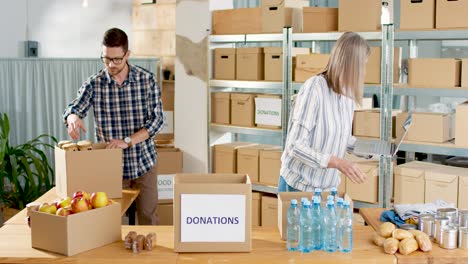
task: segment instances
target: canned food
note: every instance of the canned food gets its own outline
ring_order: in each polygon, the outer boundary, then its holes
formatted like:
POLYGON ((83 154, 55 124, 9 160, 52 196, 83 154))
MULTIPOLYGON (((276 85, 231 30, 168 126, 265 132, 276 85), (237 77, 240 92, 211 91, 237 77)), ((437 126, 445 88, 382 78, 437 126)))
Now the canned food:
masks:
POLYGON ((428 236, 433 237, 434 235, 433 231, 434 227, 434 219, 433 215, 421 215, 419 218, 419 230, 427 234, 428 236))
POLYGON ((416 230, 417 228, 417 226, 413 224, 403 224, 398 228, 405 230, 416 230))
POLYGON ((445 217, 438 217, 434 218, 434 223, 432 231, 432 233, 436 243, 440 243, 442 228, 448 226, 449 224, 449 218, 445 217))
POLYGON ((459 226, 462 227, 468 227, 468 210, 460 210, 458 213, 459 222, 459 226))
POLYGON ((453 224, 457 224, 458 222, 457 209, 455 208, 439 208, 441 209, 437 209, 437 216, 444 217, 448 217, 449 219, 449 223, 453 224))
POLYGON ((468 227, 462 227, 460 228, 459 229, 459 238, 458 247, 465 250, 468 250, 468 227))
POLYGON ((441 237, 439 244, 441 248, 448 249, 456 249, 458 245, 458 228, 454 227, 447 226, 442 228, 441 237))

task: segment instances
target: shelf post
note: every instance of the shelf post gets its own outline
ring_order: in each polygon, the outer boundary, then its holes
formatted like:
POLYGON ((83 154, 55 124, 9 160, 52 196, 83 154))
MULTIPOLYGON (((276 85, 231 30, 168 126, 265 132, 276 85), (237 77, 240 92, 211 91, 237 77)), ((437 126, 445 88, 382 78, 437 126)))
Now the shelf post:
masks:
POLYGON ((286 143, 288 125, 288 121, 290 113, 290 109, 292 96, 292 27, 284 27, 283 30, 283 41, 282 45, 283 51, 283 77, 282 100, 282 143, 283 151, 286 143))

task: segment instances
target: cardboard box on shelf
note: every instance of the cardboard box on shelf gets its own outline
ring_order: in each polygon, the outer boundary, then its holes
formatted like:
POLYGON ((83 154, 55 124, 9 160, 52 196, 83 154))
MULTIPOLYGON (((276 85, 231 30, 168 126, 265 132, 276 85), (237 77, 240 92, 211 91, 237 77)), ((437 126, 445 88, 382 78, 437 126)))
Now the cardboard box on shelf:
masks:
POLYGON ((239 8, 237 9, 220 10, 212 11, 212 35, 237 34, 254 34, 262 32, 262 8, 239 8))
POLYGON ((218 93, 211 93, 211 121, 212 123, 221 124, 230 124, 231 110, 231 102, 230 93, 216 92, 218 93))
POLYGON ((121 241, 121 206, 118 202, 105 207, 74 214, 64 217, 36 211, 32 211, 30 216, 31 228, 31 244, 33 248, 41 249, 57 253, 68 256, 72 256, 82 252, 106 245, 117 241, 121 241))
POLYGON ((461 78, 461 87, 466 88, 468 88, 468 59, 462 59, 462 63, 461 78))
POLYGON ((253 47, 255 48, 238 48, 236 51, 236 80, 244 80, 257 81, 264 80, 264 57, 263 48, 253 47))
POLYGON ((261 183, 269 184, 270 185, 277 186, 279 181, 280 172, 281 164, 281 160, 282 150, 279 148, 275 148, 273 149, 266 149, 260 151, 260 163, 259 179, 261 183))
MULTIPOLYGON (((302 197, 306 197, 310 200, 314 193, 312 192, 280 192, 277 199, 278 205, 278 210, 277 219, 278 227, 281 239, 286 241, 287 225, 287 213, 289 206, 290 208, 290 203, 292 199, 296 199, 300 203, 302 197)), ((350 202, 350 207, 353 208, 353 203, 349 195, 342 192, 338 192, 339 196, 345 198, 343 199, 350 202)), ((322 198, 326 197, 330 194, 327 192, 322 193, 322 198)))
POLYGON ((174 111, 172 110, 163 110, 164 120, 164 125, 163 127, 158 133, 155 137, 156 140, 170 140, 174 139, 174 111))
POLYGON ((463 209, 468 209, 468 175, 464 174, 466 175, 463 175, 459 176, 459 180, 458 197, 458 208, 463 209))
POLYGON ((435 0, 404 0, 400 2, 400 29, 435 29, 435 15, 436 11, 435 6, 435 0))
POLYGON ((262 212, 261 207, 261 200, 262 194, 258 192, 252 192, 252 227, 261 226, 261 216, 262 212))
POLYGON ((262 227, 276 227, 278 224, 278 201, 276 197, 264 196, 261 197, 262 202, 262 206, 261 211, 262 209, 261 223, 262 227))
POLYGON ((218 173, 237 173, 237 153, 238 149, 249 146, 256 145, 256 144, 244 142, 235 142, 231 143, 214 145, 213 150, 213 156, 214 158, 213 163, 214 165, 213 172, 218 173))
MULTIPOLYGON (((370 84, 381 84, 381 47, 371 47, 371 53, 366 64, 366 68, 365 83, 370 84)), ((401 48, 397 47, 394 50, 393 79, 393 83, 398 83, 400 75, 401 57, 401 48)))
POLYGON ((304 6, 308 6, 308 1, 298 0, 262 0, 261 2, 262 16, 261 14, 262 22, 262 33, 281 33, 284 27, 292 27, 293 31, 298 33, 302 32, 302 23, 303 19, 302 14, 302 9, 304 6))
POLYGON ((174 203, 174 252, 250 252, 252 248, 251 243, 251 208, 252 196, 250 179, 247 175, 233 174, 178 174, 175 178, 174 203))
POLYGON ((173 81, 163 80, 162 85, 161 100, 163 105, 164 123, 164 127, 155 137, 155 139, 160 140, 169 140, 174 139, 174 115, 175 105, 174 101, 175 95, 175 82, 173 81))
POLYGON ((264 50, 264 61, 265 59, 264 66, 264 76, 265 81, 281 81, 283 78, 283 71, 282 73, 283 64, 282 47, 265 47, 264 50))
POLYGON ((453 203, 457 208, 458 198, 458 190, 459 186, 458 179, 458 175, 452 173, 450 168, 432 168, 425 171, 425 196, 424 203, 431 203, 437 200, 443 200, 449 203, 453 203))
POLYGON ((221 80, 236 80, 236 48, 218 48, 214 50, 214 79, 221 80))
POLYGON ((431 87, 442 88, 451 88, 460 86, 461 61, 456 59, 446 58, 416 58, 412 59, 409 59, 408 74, 408 84, 415 87, 422 86, 425 88, 431 87), (427 74, 429 73, 436 73, 434 74, 427 74))
POLYGON ((174 177, 176 173, 183 173, 183 153, 177 148, 157 148, 157 161, 158 183, 158 198, 160 203, 164 201, 172 203, 173 197, 173 187, 174 177))
POLYGON ((468 120, 468 102, 464 102, 464 103, 458 105, 456 109, 455 126, 455 144, 458 146, 464 147, 468 147, 468 123, 465 121, 468 120))
MULTIPOLYGON (((367 137, 380 138, 380 109, 371 109, 369 110, 357 110, 354 112, 353 131, 353 135, 356 136, 367 137)), ((394 138, 396 129, 395 120, 396 116, 399 111, 392 111, 392 135, 394 138)))
MULTIPOLYGON (((427 142, 442 143, 446 142, 454 138, 455 131, 454 130, 454 121, 455 119, 454 114, 434 113, 416 112, 412 114, 412 122, 411 126, 408 131, 405 139, 411 141, 427 142)), ((408 113, 399 113, 397 120, 396 125, 399 129, 407 117, 408 113)), ((400 133, 403 131, 399 131, 399 135, 400 133)))
POLYGON ((378 186, 379 180, 379 162, 375 160, 368 160, 356 157, 351 155, 347 155, 346 159, 356 162, 361 171, 366 174, 367 178, 365 182, 361 184, 356 184, 354 183, 346 177, 346 193, 354 199, 352 200, 370 203, 378 203, 378 198, 379 190, 378 186))
POLYGON ((63 197, 69 196, 72 197, 74 192, 79 190, 83 190, 89 193, 100 191, 106 192, 110 198, 118 198, 122 197, 122 181, 123 177, 122 156, 122 149, 106 149, 106 143, 93 144, 93 150, 83 151, 65 151, 55 146, 55 176, 56 192, 58 196, 63 197))
POLYGON ((313 7, 303 7, 303 33, 327 32, 334 31, 338 31, 338 8, 313 7))
POLYGON ((260 151, 262 150, 276 148, 275 146, 267 145, 253 145, 249 146, 243 147, 237 150, 237 173, 249 175, 252 182, 260 182, 259 176, 260 166, 259 167, 260 159, 260 151))
POLYGON ((161 201, 158 203, 157 212, 159 220, 158 226, 159 225, 173 225, 173 203, 171 202, 161 202, 161 201))
POLYGON ((436 0, 436 28, 439 29, 464 28, 468 28, 468 16, 466 15, 468 12, 468 2, 459 0, 453 1, 455 0, 436 0))
POLYGON ((246 93, 242 94, 238 93, 231 93, 231 124, 233 125, 249 127, 255 127, 255 119, 254 94, 250 94, 246 93))
POLYGON ((280 129, 282 125, 282 101, 280 95, 258 95, 255 99, 255 123, 257 127, 272 129, 280 129))
POLYGON ((376 31, 380 31, 381 27, 381 8, 382 4, 381 1, 375 0, 339 0, 339 7, 338 30, 343 32, 350 31, 359 32, 376 31))
POLYGON ((316 75, 324 69, 328 63, 329 57, 330 59, 330 54, 300 54, 296 56, 296 64, 294 82, 304 82, 308 79, 316 75))

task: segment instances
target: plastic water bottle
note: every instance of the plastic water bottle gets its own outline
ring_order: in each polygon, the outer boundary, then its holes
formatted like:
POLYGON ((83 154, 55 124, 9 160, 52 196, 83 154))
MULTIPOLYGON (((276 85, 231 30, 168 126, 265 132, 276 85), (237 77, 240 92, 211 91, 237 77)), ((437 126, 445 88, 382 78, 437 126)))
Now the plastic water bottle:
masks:
POLYGON ((313 250, 312 245, 312 217, 310 207, 310 202, 306 200, 303 210, 301 211, 300 220, 300 250, 305 253, 309 253, 313 250))
POLYGON ((287 249, 290 251, 297 251, 298 249, 299 240, 300 224, 299 222, 300 214, 299 208, 297 206, 297 200, 293 199, 288 210, 287 221, 288 219, 287 234, 287 249))
POLYGON ((343 208, 343 197, 342 199, 341 197, 337 199, 335 209, 336 207, 336 213, 337 217, 340 217, 341 216, 341 212, 343 208))
POLYGON ((321 196, 322 192, 322 189, 318 188, 315 188, 314 193, 314 197, 318 197, 320 201, 321 203, 322 201, 322 194, 321 196))
POLYGON ((350 207, 349 201, 344 201, 343 204, 344 208, 343 206, 340 228, 339 226, 341 235, 340 243, 340 250, 343 252, 351 252, 353 247, 353 230, 352 226, 353 222, 353 213, 351 208, 350 207))
POLYGON ((331 200, 327 202, 326 210, 325 208, 323 220, 324 230, 325 235, 324 236, 324 250, 327 252, 335 252, 337 249, 336 232, 337 234, 337 223, 336 214, 334 206, 334 202, 331 200))
POLYGON ((327 198, 327 202, 331 200, 332 201, 334 201, 334 197, 332 195, 328 195, 327 198))
POLYGON ((323 245, 323 237, 322 218, 322 210, 321 206, 320 201, 318 198, 314 198, 313 200, 312 215, 312 248, 315 250, 321 250, 323 245))
POLYGON ((300 207, 301 211, 304 206, 305 201, 309 201, 308 200, 306 197, 302 197, 301 200, 301 209, 300 207))
POLYGON ((338 196, 338 192, 336 187, 332 187, 330 190, 330 196, 331 194, 334 198, 335 204, 338 196))
POLYGON ((335 207, 336 211, 337 223, 337 232, 336 239, 338 248, 337 249, 341 251, 342 233, 341 226, 343 217, 342 213, 343 209, 343 198, 338 198, 338 200, 335 207))

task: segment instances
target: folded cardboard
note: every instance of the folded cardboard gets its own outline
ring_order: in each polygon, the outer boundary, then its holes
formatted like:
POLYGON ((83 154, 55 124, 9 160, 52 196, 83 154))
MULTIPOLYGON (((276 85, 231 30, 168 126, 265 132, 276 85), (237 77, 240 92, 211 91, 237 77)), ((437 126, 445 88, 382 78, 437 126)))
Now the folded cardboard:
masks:
MULTIPOLYGON (((290 203, 292 199, 296 199, 300 203, 302 197, 306 197, 309 201, 313 197, 314 193, 310 192, 279 192, 277 201, 278 203, 277 225, 279 230, 281 239, 286 241, 287 225, 287 213, 289 206, 290 208, 290 203)), ((350 201, 350 207, 353 208, 353 202, 348 194, 342 192, 338 192, 339 197, 343 197, 345 201, 350 201)), ((322 192, 322 198, 329 196, 329 192, 322 192)))
POLYGON ((260 150, 260 160, 259 167, 260 165, 259 178, 260 182, 263 183, 275 186, 277 186, 279 181, 279 177, 281 165, 281 160, 282 150, 279 148, 272 149, 260 150))
POLYGON ((262 22, 262 33, 281 33, 284 27, 292 27, 293 31, 298 33, 302 32, 302 9, 304 6, 308 6, 308 1, 298 0, 262 0, 261 2, 262 16, 261 14, 262 22))
POLYGON ((159 204, 158 202, 157 213, 159 221, 158 225, 173 225, 173 203, 171 202, 162 202, 162 204, 160 200, 159 204))
POLYGON ((211 121, 212 123, 221 124, 230 124, 231 110, 231 102, 230 93, 225 93, 220 92, 216 93, 211 93, 211 121))
POLYGON ((65 151, 55 146, 55 176, 56 192, 58 196, 63 197, 69 196, 72 197, 74 192, 79 190, 83 190, 89 193, 101 191, 106 192, 110 198, 120 198, 122 195, 122 181, 123 177, 122 154, 122 149, 106 149, 106 143, 93 144, 93 150, 83 151, 65 151))
POLYGON ((237 173, 249 175, 252 182, 260 182, 259 176, 260 165, 259 167, 260 160, 260 151, 262 150, 275 148, 274 146, 268 145, 250 145, 252 146, 247 146, 237 149, 237 173))
POLYGON ((177 174, 175 178, 174 203, 174 252, 251 252, 251 210, 252 194, 250 178, 246 175, 234 174, 177 174))
MULTIPOLYGON (((454 138, 454 122, 455 118, 454 114, 435 113, 416 112, 412 114, 412 123, 408 131, 405 139, 411 141, 427 142, 442 143, 450 140, 454 138)), ((404 112, 399 114, 397 119, 396 126, 400 128, 405 120, 406 120, 408 113, 404 112)), ((399 131, 399 135, 400 133, 403 131, 399 131)))
MULTIPOLYGON (((357 110, 354 112, 353 131, 353 135, 356 136, 367 137, 380 138, 380 109, 371 109, 369 110, 357 110)), ((396 127, 395 126, 395 120, 396 116, 399 111, 394 110, 392 113, 392 136, 395 136, 396 127)))
POLYGON ((379 31, 381 27, 381 12, 382 2, 378 0, 339 0, 339 7, 338 30, 343 32, 350 31, 360 32, 375 31, 379 31))
POLYGON ((464 103, 458 105, 456 109, 455 134, 455 143, 457 146, 464 147, 468 147, 468 121, 467 123, 468 117, 468 102, 464 102, 464 103))
POLYGON ((37 211, 30 211, 31 233, 31 243, 33 248, 41 249, 57 253, 68 256, 72 256, 82 252, 106 245, 117 241, 121 241, 121 206, 118 202, 114 204, 104 207, 70 215, 66 217, 54 215, 37 211))
POLYGON ((415 87, 420 86, 424 87, 449 88, 460 86, 461 61, 456 59, 446 58, 416 58, 412 59, 409 59, 408 76, 408 84, 415 87))
POLYGON ((255 126, 259 127, 271 129, 277 129, 281 128, 282 120, 282 101, 280 95, 257 95, 255 99, 255 126))
POLYGON ((283 78, 283 71, 282 73, 283 64, 282 47, 265 47, 264 50, 264 77, 265 81, 281 81, 283 78))
POLYGON ((255 95, 246 93, 242 94, 232 93, 231 96, 231 125, 250 127, 255 127, 255 114, 254 99, 255 95))
POLYGON ((239 8, 237 9, 220 10, 212 11, 212 35, 237 34, 250 34, 261 33, 262 29, 262 8, 239 8))
POLYGON ((462 63, 461 78, 461 86, 464 88, 468 88, 468 59, 462 59, 462 63))
POLYGON ((468 209, 468 175, 464 175, 459 177, 459 181, 458 196, 459 194, 458 201, 458 208, 463 209, 468 209))
POLYGON ((236 48, 218 48, 214 50, 214 79, 221 80, 236 80, 236 48))
POLYGON ((236 80, 248 80, 255 81, 264 80, 264 55, 263 48, 253 47, 255 48, 238 48, 236 51, 236 80))
MULTIPOLYGON (((365 83, 372 84, 381 84, 381 47, 371 47, 371 53, 369 57, 367 62, 366 67, 365 83)), ((394 48, 393 79, 393 83, 398 83, 400 75, 401 57, 401 48, 396 47, 398 48, 394 48)))
POLYGON ((374 160, 368 160, 360 158, 355 157, 351 155, 347 155, 345 159, 355 162, 361 171, 366 174, 367 177, 365 182, 361 184, 354 183, 346 177, 346 187, 345 191, 348 195, 352 197, 354 201, 359 201, 369 203, 378 203, 378 198, 379 170, 379 162, 374 160))
POLYGON ((468 28, 468 15, 467 17, 468 9, 468 2, 464 0, 436 0, 436 28, 440 29, 461 28, 468 28))
POLYGON ((458 196, 458 190, 459 186, 458 181, 458 175, 454 174, 447 168, 433 168, 425 171, 425 203, 432 203, 437 200, 442 200, 449 203, 453 203, 457 208, 458 196))
POLYGON ((244 142, 232 142, 234 143, 219 144, 214 146, 213 149, 214 155, 213 153, 214 161, 213 159, 214 167, 213 171, 216 173, 237 173, 237 153, 238 149, 249 146, 256 145, 256 144, 244 142))
POLYGON ((177 148, 157 148, 157 161, 158 183, 158 199, 160 203, 164 201, 172 203, 173 195, 173 184, 175 173, 183 173, 183 153, 177 148))
POLYGON ((303 7, 303 33, 327 32, 334 31, 338 31, 338 8, 313 7, 303 7))
POLYGON ((262 206, 261 211, 262 209, 261 223, 262 227, 274 227, 278 226, 278 202, 276 197, 264 196, 262 196, 261 199, 262 206))
POLYGON ((300 54, 296 56, 296 64, 294 81, 299 82, 304 82, 308 79, 316 75, 321 72, 325 68, 328 63, 331 54, 300 54))
POLYGON ((435 29, 435 15, 436 11, 435 4, 436 0, 400 0, 400 29, 435 29))

